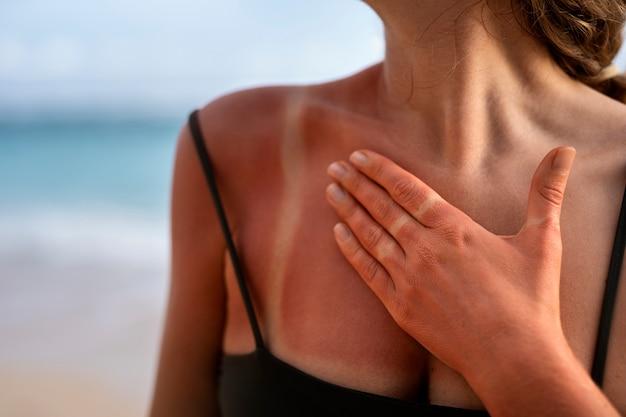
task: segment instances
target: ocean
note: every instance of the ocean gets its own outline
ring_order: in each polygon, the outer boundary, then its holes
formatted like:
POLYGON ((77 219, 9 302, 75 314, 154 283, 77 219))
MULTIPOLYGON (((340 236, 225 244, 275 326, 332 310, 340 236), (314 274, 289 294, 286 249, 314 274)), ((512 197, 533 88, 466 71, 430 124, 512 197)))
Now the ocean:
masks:
POLYGON ((0 416, 64 416, 145 416, 151 394, 167 295, 169 255, 168 227, 169 197, 176 139, 184 119, 142 118, 131 120, 97 118, 79 120, 58 117, 51 119, 0 121, 0 416))

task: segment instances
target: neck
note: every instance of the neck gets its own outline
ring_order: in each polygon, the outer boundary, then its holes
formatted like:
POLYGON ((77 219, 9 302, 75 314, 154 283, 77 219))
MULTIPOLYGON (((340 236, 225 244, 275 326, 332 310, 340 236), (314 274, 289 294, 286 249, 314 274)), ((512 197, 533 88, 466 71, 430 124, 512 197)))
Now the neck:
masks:
POLYGON ((381 117, 390 121, 395 132, 402 132, 402 140, 415 140, 417 131, 421 142, 428 144, 434 160, 461 170, 471 170, 480 165, 498 149, 510 149, 512 144, 504 142, 513 139, 512 131, 529 120, 538 118, 550 108, 543 105, 566 86, 575 83, 554 62, 545 46, 522 29, 510 10, 476 1, 414 0, 366 0, 382 19, 385 27, 386 48, 378 79, 378 110, 381 117))

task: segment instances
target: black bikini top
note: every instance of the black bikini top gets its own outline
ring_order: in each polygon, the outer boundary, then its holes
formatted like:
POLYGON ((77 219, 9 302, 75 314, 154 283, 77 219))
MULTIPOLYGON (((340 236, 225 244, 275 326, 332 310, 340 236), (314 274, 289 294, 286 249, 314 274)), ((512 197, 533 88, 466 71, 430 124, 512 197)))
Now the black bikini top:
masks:
MULTIPOLYGON (((189 115, 189 125, 199 158, 208 183, 230 255, 255 340, 256 350, 246 354, 222 354, 218 373, 218 396, 222 416, 226 417, 333 416, 375 416, 388 415, 396 417, 413 416, 433 417, 488 416, 487 410, 474 410, 429 404, 426 388, 418 393, 414 399, 404 400, 375 394, 342 386, 325 381, 307 373, 274 356, 265 346, 241 265, 232 237, 218 191, 211 160, 203 139, 196 110, 189 115)), ((602 385, 610 331, 621 266, 623 261, 626 237, 626 190, 625 186, 610 262, 599 323, 591 376, 598 386, 602 385)))

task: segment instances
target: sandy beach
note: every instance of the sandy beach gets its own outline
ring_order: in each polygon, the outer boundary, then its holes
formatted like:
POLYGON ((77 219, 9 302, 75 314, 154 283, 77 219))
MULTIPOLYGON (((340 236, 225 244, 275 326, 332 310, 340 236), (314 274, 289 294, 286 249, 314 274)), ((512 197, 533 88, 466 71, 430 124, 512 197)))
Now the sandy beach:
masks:
POLYGON ((167 218, 172 155, 178 122, 165 123, 161 120, 122 123, 106 120, 80 123, 69 117, 66 121, 0 124, 0 306, 0 417, 140 417, 146 414, 151 394, 167 294, 167 273, 169 262, 168 223, 167 218))
MULTIPOLYGON (((145 222, 135 219, 112 221, 110 217, 105 227, 93 225, 84 229, 76 228, 76 216, 57 214, 53 221, 63 232, 54 232, 54 227, 29 227, 0 221, 0 234, 4 243, 0 248, 0 417, 144 416, 146 412, 151 392, 166 292, 167 249, 165 225, 145 222), (111 245, 107 251, 98 248, 111 245)), ((31 226, 41 220, 31 219, 31 226)))

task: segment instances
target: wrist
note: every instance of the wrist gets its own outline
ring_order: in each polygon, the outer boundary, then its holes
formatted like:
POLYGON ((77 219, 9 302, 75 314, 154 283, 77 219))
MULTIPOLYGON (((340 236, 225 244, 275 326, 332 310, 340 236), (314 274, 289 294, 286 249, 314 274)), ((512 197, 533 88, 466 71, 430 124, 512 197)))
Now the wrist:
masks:
POLYGON ((573 371, 580 372, 586 372, 571 349, 562 332, 544 337, 522 338, 502 338, 497 342, 493 342, 479 361, 475 361, 474 366, 470 367, 464 375, 468 383, 485 404, 491 403, 497 408, 499 402, 510 404, 508 399, 512 396, 519 396, 527 390, 529 386, 542 384, 544 380, 561 378, 566 374, 573 371))
POLYGON ((577 358, 563 337, 561 341, 553 339, 545 339, 537 340, 532 349, 510 349, 509 353, 492 359, 492 365, 478 372, 469 375, 466 379, 485 406, 492 417, 537 416, 566 416, 571 417, 602 416, 619 417, 619 413, 590 377, 587 371, 577 358))

